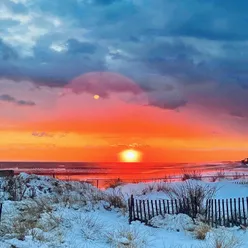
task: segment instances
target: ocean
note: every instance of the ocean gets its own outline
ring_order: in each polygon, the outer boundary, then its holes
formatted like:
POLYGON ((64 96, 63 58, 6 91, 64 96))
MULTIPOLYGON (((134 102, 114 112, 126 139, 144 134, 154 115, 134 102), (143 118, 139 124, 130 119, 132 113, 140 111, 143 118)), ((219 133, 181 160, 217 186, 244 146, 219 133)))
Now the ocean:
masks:
POLYGON ((222 170, 229 171, 235 171, 244 173, 248 173, 248 168, 239 162, 235 161, 228 161, 212 163, 144 163, 140 163, 102 162, 95 163, 87 162, 23 162, 0 162, 0 169, 9 169, 13 170, 17 173, 23 172, 35 174, 50 175, 55 174, 58 176, 71 176, 73 179, 78 177, 88 179, 115 178, 147 179, 152 178, 159 178, 171 175, 183 174, 183 172, 198 171, 205 173, 222 170))

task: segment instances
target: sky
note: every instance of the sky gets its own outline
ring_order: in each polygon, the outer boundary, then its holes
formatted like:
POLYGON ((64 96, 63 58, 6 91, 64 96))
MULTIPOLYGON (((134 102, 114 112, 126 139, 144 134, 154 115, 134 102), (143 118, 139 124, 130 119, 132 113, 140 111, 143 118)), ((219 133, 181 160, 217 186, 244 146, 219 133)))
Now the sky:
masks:
POLYGON ((76 0, 0 0, 0 160, 13 161, 93 161, 114 162, 119 160, 118 154, 124 150, 132 148, 140 152, 144 162, 198 162, 232 160, 239 160, 248 156, 247 127, 248 110, 248 57, 247 0, 215 0, 76 0))

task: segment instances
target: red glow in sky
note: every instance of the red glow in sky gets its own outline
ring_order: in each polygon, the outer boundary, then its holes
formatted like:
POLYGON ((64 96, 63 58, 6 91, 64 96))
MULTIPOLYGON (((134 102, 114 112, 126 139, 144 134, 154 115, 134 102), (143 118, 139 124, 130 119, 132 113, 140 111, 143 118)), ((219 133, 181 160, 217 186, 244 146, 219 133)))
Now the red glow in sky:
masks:
MULTIPOLYGON (((30 90, 32 84, 24 81, 22 91, 26 97, 37 102, 36 106, 17 106, 10 102, 5 102, 1 104, 0 160, 43 160, 84 161, 120 161, 119 153, 125 150, 133 149, 142 153, 142 161, 147 162, 161 161, 166 162, 176 162, 230 160, 245 156, 248 146, 245 138, 229 126, 220 118, 209 118, 209 113, 203 113, 199 107, 192 105, 176 110, 158 107, 150 103, 151 96, 130 79, 119 74, 106 72, 102 73, 97 72, 82 75, 74 79, 62 89, 58 87, 49 88, 44 86, 30 90)), ((136 156, 132 160, 141 160, 137 154, 131 154, 136 156)), ((128 160, 127 155, 120 160, 128 160)), ((13 88, 9 88, 14 93, 13 88)))

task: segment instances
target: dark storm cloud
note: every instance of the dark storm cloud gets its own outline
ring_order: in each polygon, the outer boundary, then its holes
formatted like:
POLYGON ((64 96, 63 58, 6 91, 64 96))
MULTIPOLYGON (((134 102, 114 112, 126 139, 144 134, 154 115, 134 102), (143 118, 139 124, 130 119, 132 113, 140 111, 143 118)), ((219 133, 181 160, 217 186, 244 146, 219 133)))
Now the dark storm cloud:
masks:
POLYGON ((92 54, 96 51, 97 47, 95 45, 88 42, 80 42, 75 39, 70 39, 67 41, 68 47, 68 52, 71 53, 79 53, 92 54))
POLYGON ((1 60, 3 61, 16 60, 18 58, 18 54, 17 53, 14 49, 7 45, 0 39, 0 62, 1 60))
POLYGON ((247 1, 196 0, 174 1, 164 0, 116 1, 112 0, 74 1, 69 0, 59 1, 41 0, 35 1, 27 0, 17 4, 7 0, 3 0, 0 8, 4 6, 6 15, 0 18, 0 29, 3 39, 0 43, 0 76, 17 79, 27 79, 34 81, 37 85, 62 86, 81 74, 93 71, 112 71, 124 74, 135 80, 143 90, 147 92, 150 104, 163 108, 175 109, 186 105, 191 102, 212 107, 211 102, 216 102, 216 107, 231 114, 236 113, 241 116, 248 116, 246 109, 248 102, 247 94, 248 86, 248 46, 247 11, 248 5, 247 1), (171 77, 171 84, 174 88, 171 93, 162 88, 169 83, 159 77, 171 77), (157 74, 157 79, 152 81, 146 80, 149 74, 157 74), (208 82, 215 86, 206 89, 208 82), (182 86, 174 87, 174 84, 182 86))
POLYGON ((36 105, 35 102, 31 101, 21 100, 19 100, 7 94, 2 94, 4 95, 0 95, 0 101, 13 103, 19 106, 34 106, 36 105))

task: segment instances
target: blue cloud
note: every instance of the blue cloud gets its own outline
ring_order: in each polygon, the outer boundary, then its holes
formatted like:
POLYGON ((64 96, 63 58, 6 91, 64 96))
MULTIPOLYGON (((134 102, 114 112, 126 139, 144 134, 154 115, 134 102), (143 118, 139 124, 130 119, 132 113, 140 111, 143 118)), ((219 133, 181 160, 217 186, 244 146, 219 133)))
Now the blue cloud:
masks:
MULTIPOLYGON (((247 15, 246 11, 248 6, 247 1, 195 0, 176 1, 162 0, 125 1, 105 0, 84 1, 76 0, 42 0, 34 1, 28 0, 17 4, 9 0, 3 0, 0 5, 0 9, 4 10, 5 15, 0 16, 0 30, 2 37, 0 44, 0 77, 7 77, 17 80, 25 78, 34 82, 38 85, 43 84, 51 86, 62 86, 75 77, 90 71, 112 71, 121 73, 132 78, 147 92, 152 92, 151 104, 158 106, 166 106, 173 109, 196 101, 188 96, 196 93, 205 99, 227 99, 231 102, 225 109, 231 113, 237 113, 241 116, 248 116, 245 112, 245 106, 248 102, 247 98, 243 92, 248 93, 248 46, 247 15), (175 94, 169 100, 159 94, 162 85, 168 83, 161 81, 151 81, 145 79, 151 74, 155 74, 158 78, 169 77, 186 89, 187 93, 183 96, 175 94), (205 90, 208 82, 214 83, 215 87, 205 90), (228 95, 233 89, 235 94, 228 95), (192 85, 197 85, 197 89, 193 89, 192 85), (223 92, 224 87, 228 90, 223 92), (212 91, 218 89, 217 93, 212 91)), ((205 101, 198 104, 209 104, 205 101)))
POLYGON ((21 100, 19 100, 15 98, 14 97, 7 94, 2 94, 4 95, 0 95, 0 101, 7 102, 15 104, 19 106, 34 106, 36 105, 35 102, 31 101, 21 100))
POLYGON ((3 61, 16 60, 18 58, 18 54, 14 49, 7 45, 0 39, 0 62, 1 60, 3 61))
POLYGON ((79 42, 78 40, 74 39, 69 39, 67 42, 68 48, 68 52, 71 53, 79 53, 92 54, 96 51, 97 47, 97 46, 88 42, 79 42))

